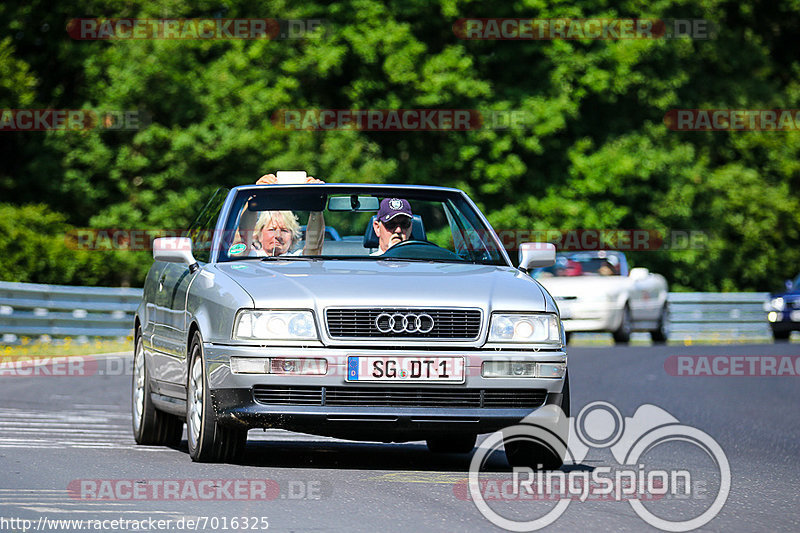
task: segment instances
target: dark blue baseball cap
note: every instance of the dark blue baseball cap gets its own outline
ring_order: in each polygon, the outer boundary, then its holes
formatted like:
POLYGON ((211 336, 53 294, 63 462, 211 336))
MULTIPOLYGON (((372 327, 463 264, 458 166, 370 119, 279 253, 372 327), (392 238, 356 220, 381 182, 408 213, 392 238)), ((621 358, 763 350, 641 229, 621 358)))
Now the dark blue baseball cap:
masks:
POLYGON ((386 198, 381 201, 377 215, 377 219, 384 223, 400 215, 406 216, 410 218, 412 217, 412 211, 409 203, 406 199, 390 198, 386 198))

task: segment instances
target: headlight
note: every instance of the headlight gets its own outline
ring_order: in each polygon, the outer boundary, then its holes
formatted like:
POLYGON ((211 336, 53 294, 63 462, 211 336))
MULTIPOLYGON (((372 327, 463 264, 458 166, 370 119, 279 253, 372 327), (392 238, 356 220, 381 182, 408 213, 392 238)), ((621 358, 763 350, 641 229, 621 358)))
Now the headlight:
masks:
POLYGON ((258 311, 242 310, 237 316, 234 328, 234 338, 241 340, 319 340, 313 315, 310 311, 258 311))
POLYGON ((523 343, 537 343, 560 344, 561 340, 559 321, 555 314, 543 313, 539 314, 492 314, 488 342, 523 343))
POLYGON ((770 303, 771 308, 777 311, 783 311, 785 307, 785 302, 784 298, 780 297, 771 300, 770 303))

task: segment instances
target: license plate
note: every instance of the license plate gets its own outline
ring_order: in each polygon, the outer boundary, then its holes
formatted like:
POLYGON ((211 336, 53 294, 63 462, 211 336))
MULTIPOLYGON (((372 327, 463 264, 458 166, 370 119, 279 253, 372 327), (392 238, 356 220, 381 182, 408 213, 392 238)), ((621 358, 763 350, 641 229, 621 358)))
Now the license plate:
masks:
POLYGON ((398 381, 405 382, 464 382, 465 366, 463 357, 386 357, 364 356, 348 356, 348 362, 347 381, 372 382, 398 381))
POLYGON ((800 310, 792 310, 790 314, 790 320, 794 322, 800 322, 800 310))

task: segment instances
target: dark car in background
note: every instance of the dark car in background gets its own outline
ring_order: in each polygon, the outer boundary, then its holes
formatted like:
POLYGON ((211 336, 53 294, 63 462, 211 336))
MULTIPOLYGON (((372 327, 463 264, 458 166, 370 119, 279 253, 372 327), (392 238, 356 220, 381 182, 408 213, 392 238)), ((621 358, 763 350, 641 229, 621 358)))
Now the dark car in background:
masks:
POLYGON ((767 316, 775 339, 784 340, 788 339, 792 331, 800 331, 800 274, 795 279, 786 281, 786 291, 772 294, 766 306, 768 312, 767 316))

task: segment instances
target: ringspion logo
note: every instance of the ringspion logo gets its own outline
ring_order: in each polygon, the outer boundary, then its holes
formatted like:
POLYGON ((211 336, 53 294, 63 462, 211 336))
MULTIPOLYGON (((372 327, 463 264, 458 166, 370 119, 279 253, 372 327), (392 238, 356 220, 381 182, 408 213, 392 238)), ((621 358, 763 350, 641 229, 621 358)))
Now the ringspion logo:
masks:
MULTIPOLYGON (((555 522, 572 502, 595 501, 627 502, 638 516, 649 525, 666 531, 679 532, 689 531, 705 525, 715 518, 726 502, 731 488, 731 470, 726 454, 710 435, 694 427, 682 423, 665 410, 650 404, 641 405, 631 417, 623 417, 619 410, 609 402, 597 401, 586 405, 575 417, 568 417, 555 405, 547 405, 525 418, 518 424, 489 435, 477 448, 471 460, 467 485, 468 495, 480 513, 494 525, 510 531, 527 532, 539 530, 555 522), (495 470, 487 467, 487 458, 504 447, 507 457, 511 446, 527 451, 527 459, 533 465, 539 454, 551 453, 575 464, 575 468, 545 470, 540 463, 536 470, 528 466, 514 466, 511 478, 497 479, 495 470), (581 464, 592 449, 608 449, 618 464, 615 468, 600 465, 584 470, 581 464), (489 501, 524 502, 517 513, 509 513, 510 506, 490 506, 489 501), (665 509, 646 504, 669 499, 673 505, 665 509), (553 506, 535 505, 540 501, 555 502, 553 506), (675 445, 681 447, 681 454, 674 454, 675 445)), ((463 483, 459 482, 453 488, 456 498, 463 497, 463 483)))

